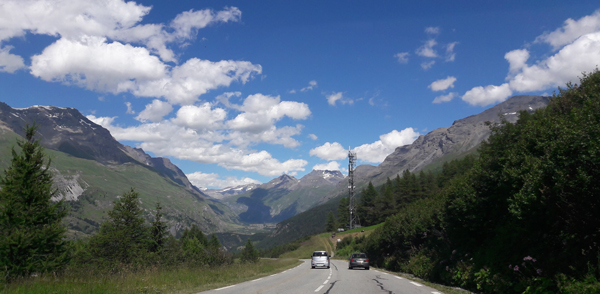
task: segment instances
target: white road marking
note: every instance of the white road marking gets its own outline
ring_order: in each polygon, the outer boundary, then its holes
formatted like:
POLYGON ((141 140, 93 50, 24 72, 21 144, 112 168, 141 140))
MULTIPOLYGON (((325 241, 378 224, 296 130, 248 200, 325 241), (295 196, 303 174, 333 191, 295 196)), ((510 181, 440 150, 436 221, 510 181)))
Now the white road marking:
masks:
POLYGON ((214 290, 217 291, 218 291, 229 288, 236 286, 234 285, 230 285, 232 286, 227 286, 222 288, 216 289, 214 290))
POLYGON ((321 290, 324 286, 322 285, 320 286, 313 292, 317 292, 321 290))
POLYGON ((329 281, 329 279, 327 280, 323 283, 324 285, 328 283, 329 281))
POLYGON ((402 280, 404 278, 397 276, 396 277, 396 278, 402 280))
POLYGON ((432 292, 432 294, 441 294, 443 293, 437 292, 432 292))
POLYGON ((420 284, 415 282, 409 282, 412 284, 419 287, 424 286, 420 284))
POLYGON ((250 282, 253 282, 258 281, 263 279, 264 278, 260 278, 258 279, 253 280, 250 282))

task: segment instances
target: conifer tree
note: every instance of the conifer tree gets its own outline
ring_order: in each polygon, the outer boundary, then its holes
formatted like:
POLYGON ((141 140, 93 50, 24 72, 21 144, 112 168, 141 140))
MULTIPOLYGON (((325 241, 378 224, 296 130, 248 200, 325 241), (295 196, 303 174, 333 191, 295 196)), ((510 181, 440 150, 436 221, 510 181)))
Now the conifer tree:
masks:
POLYGON ((112 210, 108 212, 109 219, 103 223, 98 234, 91 238, 90 245, 93 254, 98 261, 119 262, 127 264, 140 259, 147 251, 150 239, 148 233, 148 229, 144 224, 144 219, 142 215, 142 210, 139 205, 139 194, 132 188, 129 192, 125 193, 122 197, 114 202, 114 206, 112 210))
POLYGON ((157 252, 161 250, 165 242, 166 237, 168 232, 167 231, 167 227, 162 220, 163 215, 161 206, 159 202, 157 202, 156 207, 156 211, 154 221, 152 222, 151 229, 152 245, 151 243, 150 250, 153 252, 157 252))
POLYGON ((326 232, 334 232, 335 230, 336 225, 335 222, 335 217, 332 211, 330 211, 327 218, 326 227, 326 232))
POLYGON ((250 239, 248 239, 246 243, 244 248, 241 253, 241 258, 240 258, 242 262, 252 262, 254 263, 259 261, 258 251, 255 249, 250 239))
POLYGON ((44 150, 38 140, 33 139, 36 133, 37 125, 25 127, 25 140, 17 142, 20 150, 12 149, 12 157, 11 164, 0 179, 0 272, 2 276, 10 278, 38 272, 47 272, 59 270, 68 260, 67 251, 68 243, 65 239, 66 227, 61 223, 67 213, 61 201, 53 202, 52 198, 56 195, 56 190, 52 188, 52 175, 49 169, 52 161, 44 154, 44 150))

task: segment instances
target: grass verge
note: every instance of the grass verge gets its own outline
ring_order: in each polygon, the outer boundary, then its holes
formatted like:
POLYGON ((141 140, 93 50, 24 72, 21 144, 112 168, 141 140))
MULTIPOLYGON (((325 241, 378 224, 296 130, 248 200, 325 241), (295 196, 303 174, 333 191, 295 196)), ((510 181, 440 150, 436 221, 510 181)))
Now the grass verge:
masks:
POLYGON ((257 264, 245 264, 235 263, 230 265, 208 268, 199 268, 151 269, 135 272, 124 272, 119 274, 103 275, 81 272, 67 272, 59 276, 47 275, 18 280, 8 285, 0 285, 0 293, 38 293, 42 294, 59 293, 73 294, 80 293, 194 293, 222 287, 270 275, 293 267, 301 263, 296 259, 262 259, 257 264))

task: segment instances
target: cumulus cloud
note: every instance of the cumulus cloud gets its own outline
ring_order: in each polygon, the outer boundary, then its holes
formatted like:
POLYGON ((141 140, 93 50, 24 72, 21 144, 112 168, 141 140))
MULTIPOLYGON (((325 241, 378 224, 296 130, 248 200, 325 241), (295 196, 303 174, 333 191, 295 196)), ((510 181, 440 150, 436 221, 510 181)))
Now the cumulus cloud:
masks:
MULTIPOLYGON (((152 8, 131 2, 113 0, 109 3, 89 0, 69 0, 53 2, 41 1, 22 1, 6 0, 0 8, 0 42, 30 33, 55 36, 59 39, 32 57, 31 74, 45 81, 69 84, 100 92, 119 93, 128 92, 137 96, 167 99, 170 104, 190 105, 197 101, 198 97, 210 90, 230 85, 234 81, 245 83, 254 75, 262 72, 261 66, 242 61, 225 60, 216 62, 192 58, 180 65, 172 67, 164 62, 177 62, 176 56, 168 45, 174 42, 182 42, 195 38, 197 30, 214 23, 241 21, 241 11, 234 7, 228 7, 221 11, 205 10, 184 12, 176 16, 169 26, 162 24, 139 24, 152 8)), ((12 72, 24 66, 20 57, 8 53, 7 47, 0 50, 0 70, 12 72)))
POLYGON ((428 34, 436 35, 440 33, 440 28, 438 27, 426 27, 425 32, 428 34))
POLYGON ((454 87, 454 83, 457 79, 453 76, 449 76, 445 79, 443 79, 437 80, 431 83, 428 87, 429 88, 433 91, 443 91, 454 87))
POLYGON ((323 170, 336 171, 340 170, 340 165, 338 162, 334 161, 330 161, 330 162, 323 164, 318 164, 313 167, 313 170, 323 170))
POLYGON ((341 92, 336 92, 338 93, 334 93, 327 96, 326 97, 329 105, 335 106, 336 102, 342 98, 343 93, 341 92))
POLYGON ((433 48, 437 43, 435 39, 428 39, 430 40, 426 41, 424 45, 420 47, 416 50, 416 54, 423 57, 435 58, 439 56, 438 55, 437 53, 433 48))
POLYGON ((154 123, 143 124, 139 126, 123 128, 113 124, 115 118, 97 117, 90 115, 89 119, 109 130, 115 139, 141 142, 138 146, 159 156, 169 156, 184 160, 189 160, 205 164, 215 164, 230 169, 255 172, 265 176, 277 176, 283 173, 293 174, 299 171, 304 171, 304 166, 309 163, 305 160, 291 159, 282 162, 272 157, 270 153, 264 150, 256 151, 243 148, 238 148, 233 144, 217 143, 232 139, 229 135, 212 130, 201 132, 176 124, 170 120, 154 123))
POLYGON ((490 85, 485 87, 479 86, 480 87, 475 87, 468 91, 462 96, 462 100, 472 105, 479 106, 485 106, 491 104, 505 101, 508 97, 512 95, 512 91, 510 88, 508 82, 500 86, 490 85))
POLYGON ((309 82, 309 86, 303 88, 299 91, 304 92, 310 90, 311 90, 316 87, 317 87, 317 82, 314 80, 313 80, 309 82))
POLYGON ((402 52, 394 55, 398 62, 403 64, 408 63, 409 58, 408 60, 409 53, 407 52, 402 52))
POLYGON ((198 106, 190 105, 182 106, 177 112, 176 117, 171 120, 176 124, 196 130, 211 129, 216 129, 220 127, 222 122, 224 121, 227 115, 226 111, 221 108, 212 108, 210 103, 206 102, 198 106))
POLYGON ((232 187, 251 184, 261 184, 258 180, 246 177, 241 178, 230 176, 223 179, 221 176, 215 173, 211 173, 193 172, 195 173, 186 174, 187 177, 194 186, 201 188, 214 188, 219 189, 228 187, 232 187))
POLYGON ((596 10, 592 15, 584 16, 578 20, 574 20, 570 18, 565 21, 563 27, 560 28, 554 31, 545 33, 537 37, 535 41, 540 42, 548 43, 556 50, 572 42, 583 35, 599 31, 600 29, 600 10, 596 10))
POLYGON ((426 62, 421 63, 421 67, 425 70, 431 69, 434 64, 435 64, 435 60, 430 60, 432 61, 426 62))
POLYGON ((366 162, 377 163, 381 162, 398 147, 410 144, 418 138, 419 134, 414 128, 407 128, 399 132, 396 129, 389 133, 381 135, 379 140, 373 143, 359 146, 354 149, 359 159, 366 162))
POLYGON ((434 99, 432 103, 437 104, 443 103, 444 102, 448 102, 452 101, 455 97, 458 97, 458 93, 454 92, 451 92, 446 95, 442 95, 438 96, 434 99))
POLYGON ((18 56, 19 55, 10 54, 10 50, 14 47, 10 46, 0 47, 0 72, 4 72, 13 73, 19 69, 26 68, 22 57, 18 56))
POLYGON ((309 138, 312 140, 316 140, 319 138, 314 134, 309 134, 308 137, 309 138))
POLYGON ((322 159, 331 161, 345 159, 347 156, 348 151, 344 148, 338 142, 330 143, 328 142, 320 146, 310 150, 309 154, 312 156, 316 156, 322 159))
POLYGON ((526 63, 530 57, 529 51, 525 49, 512 50, 504 55, 509 64, 509 71, 506 78, 507 82, 499 86, 491 85, 484 87, 475 87, 464 94, 462 99, 473 105, 485 106, 490 104, 504 101, 515 92, 524 92, 543 91, 565 85, 568 82, 576 82, 583 72, 593 71, 600 63, 600 27, 597 23, 600 19, 600 12, 596 11, 595 13, 577 20, 567 19, 563 27, 549 33, 545 33, 537 38, 535 42, 545 42, 553 46, 553 50, 559 50, 549 57, 531 64, 526 63))
POLYGON ((127 108, 127 109, 126 113, 129 114, 135 114, 135 112, 132 108, 132 106, 130 102, 125 102, 125 104, 127 108))
POLYGON ((174 109, 169 103, 156 99, 150 104, 146 104, 145 108, 135 119, 142 122, 152 121, 150 122, 158 122, 162 120, 164 116, 170 113, 174 109))

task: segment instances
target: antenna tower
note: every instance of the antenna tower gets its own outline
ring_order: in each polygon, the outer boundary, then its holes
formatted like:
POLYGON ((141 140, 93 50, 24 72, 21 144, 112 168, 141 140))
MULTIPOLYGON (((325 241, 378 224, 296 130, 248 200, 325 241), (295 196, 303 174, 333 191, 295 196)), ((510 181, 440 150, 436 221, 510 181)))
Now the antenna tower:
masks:
POLYGON ((355 187, 354 182, 354 173, 356 165, 356 153, 351 151, 350 146, 348 152, 349 164, 348 168, 349 192, 349 229, 352 229, 356 227, 360 227, 360 221, 358 215, 356 211, 356 200, 354 196, 355 187))

